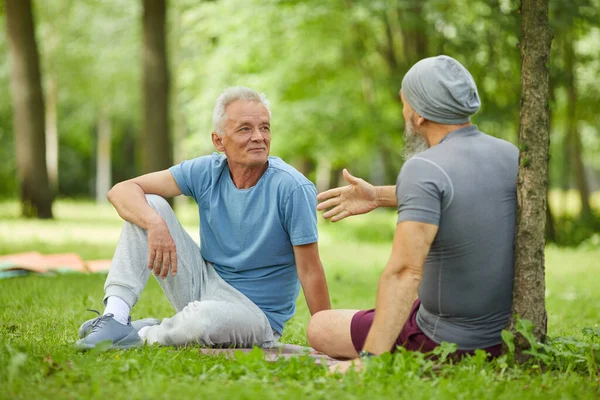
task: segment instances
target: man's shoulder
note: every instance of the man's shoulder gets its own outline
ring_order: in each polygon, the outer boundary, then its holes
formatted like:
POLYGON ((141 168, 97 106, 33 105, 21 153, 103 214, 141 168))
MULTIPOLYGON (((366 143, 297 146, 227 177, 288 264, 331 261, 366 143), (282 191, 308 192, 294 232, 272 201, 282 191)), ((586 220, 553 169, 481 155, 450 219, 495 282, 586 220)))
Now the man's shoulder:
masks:
POLYGON ((458 154, 462 157, 470 154, 469 151, 477 149, 480 156, 487 157, 491 155, 490 151, 501 157, 512 159, 518 158, 519 152, 518 148, 509 141, 493 136, 481 131, 475 127, 475 135, 471 135, 459 138, 459 140, 450 140, 431 147, 421 153, 418 154, 418 158, 425 159, 435 163, 444 164, 445 161, 451 160, 455 163, 455 158, 458 154), (468 146, 465 142, 471 142, 468 146))
POLYGON ((227 159, 225 155, 217 152, 213 152, 212 154, 204 156, 199 157, 199 159, 203 159, 210 163, 210 167, 218 169, 223 168, 226 164, 227 163, 227 159))
POLYGON ((507 140, 503 139, 481 132, 484 138, 490 142, 492 146, 496 147, 498 149, 502 149, 508 154, 514 156, 519 154, 519 150, 517 146, 507 140))
POLYGON ((181 164, 187 163, 191 163, 189 164, 200 167, 215 168, 221 168, 225 165, 226 161, 225 155, 215 152, 214 153, 184 160, 181 164))
POLYGON ((270 174, 274 175, 280 182, 294 187, 306 185, 310 185, 314 186, 314 184, 300 172, 292 166, 283 161, 281 158, 273 156, 269 156, 269 167, 268 169, 270 174))

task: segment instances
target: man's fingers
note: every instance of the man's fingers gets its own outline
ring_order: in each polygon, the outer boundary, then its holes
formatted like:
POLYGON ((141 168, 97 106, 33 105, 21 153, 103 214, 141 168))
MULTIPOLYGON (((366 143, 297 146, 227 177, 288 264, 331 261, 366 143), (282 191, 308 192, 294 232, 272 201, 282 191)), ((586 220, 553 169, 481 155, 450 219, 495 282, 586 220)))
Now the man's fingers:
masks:
POLYGON ((347 169, 343 169, 343 174, 344 178, 348 183, 353 184, 358 184, 360 179, 351 175, 347 169))
POLYGON ((177 263, 177 256, 175 250, 173 253, 172 251, 170 255, 171 267, 171 272, 173 277, 175 277, 177 273, 178 264, 177 263))
POLYGON ((334 217, 334 219, 336 215, 344 211, 344 208, 342 204, 338 205, 332 209, 328 211, 323 214, 323 217, 327 219, 330 218, 334 217))
POLYGON ((148 263, 147 268, 150 270, 152 270, 154 266, 154 263, 156 255, 156 251, 152 249, 149 249, 148 258, 148 263))
POLYGON ((163 259, 163 254, 162 252, 157 250, 154 264, 154 270, 153 272, 155 276, 159 276, 161 270, 163 259))
POLYGON ((351 215, 347 210, 344 210, 339 213, 331 218, 332 223, 333 222, 337 222, 351 215))
POLYGON ((326 191, 322 192, 317 195, 317 200, 321 202, 331 198, 339 196, 340 193, 343 188, 334 188, 326 191))
POLYGON ((160 275, 161 279, 165 279, 167 276, 169 272, 170 262, 170 254, 171 253, 165 252, 163 257, 163 261, 160 275))
POLYGON ((317 205, 317 210, 319 210, 319 211, 331 208, 340 204, 341 199, 340 196, 336 196, 325 201, 321 202, 317 205))

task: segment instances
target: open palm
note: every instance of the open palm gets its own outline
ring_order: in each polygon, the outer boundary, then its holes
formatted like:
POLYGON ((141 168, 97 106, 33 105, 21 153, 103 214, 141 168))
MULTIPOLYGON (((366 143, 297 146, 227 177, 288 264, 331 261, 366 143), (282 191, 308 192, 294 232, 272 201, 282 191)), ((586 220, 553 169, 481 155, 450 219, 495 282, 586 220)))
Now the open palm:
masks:
POLYGON ((317 197, 319 203, 316 210, 328 210, 323 215, 324 218, 329 219, 333 222, 337 222, 349 216, 363 214, 369 212, 378 207, 375 187, 361 178, 354 177, 344 168, 343 173, 344 178, 349 184, 349 185, 328 190, 319 194, 317 197))

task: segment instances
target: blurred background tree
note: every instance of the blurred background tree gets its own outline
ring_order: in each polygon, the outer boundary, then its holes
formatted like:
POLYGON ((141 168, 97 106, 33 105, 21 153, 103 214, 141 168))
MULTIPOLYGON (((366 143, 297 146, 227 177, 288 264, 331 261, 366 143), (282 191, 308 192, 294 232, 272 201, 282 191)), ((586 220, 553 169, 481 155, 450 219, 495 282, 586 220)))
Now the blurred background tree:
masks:
MULTIPOLYGON (((448 53, 466 65, 477 81, 483 106, 473 120, 484 132, 517 143, 520 99, 519 4, 518 0, 420 0, 258 0, 102 1, 32 1, 45 98, 46 154, 49 185, 59 197, 102 197, 107 186, 149 170, 214 151, 210 139, 212 109, 216 98, 226 86, 245 85, 266 93, 272 102, 274 136, 271 153, 287 160, 313 180, 320 190, 339 184, 342 167, 377 184, 393 184, 402 163, 403 123, 398 92, 404 73, 420 58, 448 53), (153 29, 164 39, 162 67, 143 69, 148 38, 143 27, 148 4, 165 3, 156 21, 164 20, 165 34, 153 29), (143 83, 149 78, 159 82, 156 95, 149 95, 143 83), (162 114, 143 112, 149 101, 157 102, 162 114), (146 160, 164 156, 163 160, 149 168, 146 160)), ((600 0, 550 0, 550 19, 555 36, 550 61, 551 119, 549 239, 565 245, 578 244, 597 231, 600 202, 600 84, 600 0)), ((0 105, 0 197, 17 198, 21 185, 16 172, 17 162, 10 96, 1 96, 0 105)), ((0 86, 10 87, 10 57, 0 58, 0 86)), ((8 55, 8 38, 0 33, 0 52, 8 55)), ((6 25, 5 6, 0 23, 6 25)))
POLYGON ((50 188, 46 163, 46 151, 44 105, 39 64, 39 55, 35 37, 35 31, 30 0, 7 0, 6 5, 7 31, 8 35, 11 65, 11 91, 13 102, 13 115, 16 149, 17 176, 20 184, 20 194, 22 214, 27 217, 52 218, 52 208, 53 194, 50 188))

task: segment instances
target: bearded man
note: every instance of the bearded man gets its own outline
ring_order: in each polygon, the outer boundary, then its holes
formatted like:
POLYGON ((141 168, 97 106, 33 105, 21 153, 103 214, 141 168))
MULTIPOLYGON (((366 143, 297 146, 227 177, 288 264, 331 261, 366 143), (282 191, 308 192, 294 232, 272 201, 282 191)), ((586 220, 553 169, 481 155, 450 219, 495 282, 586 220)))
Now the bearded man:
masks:
POLYGON ((350 185, 320 193, 318 210, 329 209, 323 216, 336 221, 380 207, 398 207, 398 218, 390 258, 380 278, 375 310, 323 310, 312 317, 307 332, 311 346, 333 357, 363 358, 393 351, 399 346, 415 351, 430 352, 442 342, 456 343, 458 357, 482 348, 495 357, 501 352, 501 332, 508 322, 511 312, 513 277, 513 248, 516 208, 516 183, 518 171, 518 150, 514 145, 481 132, 469 119, 481 107, 476 85, 467 69, 450 56, 438 56, 419 61, 405 75, 400 93, 406 127, 407 160, 402 167, 395 186, 375 187, 343 170, 350 185))

